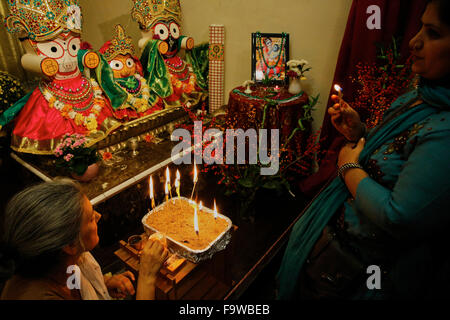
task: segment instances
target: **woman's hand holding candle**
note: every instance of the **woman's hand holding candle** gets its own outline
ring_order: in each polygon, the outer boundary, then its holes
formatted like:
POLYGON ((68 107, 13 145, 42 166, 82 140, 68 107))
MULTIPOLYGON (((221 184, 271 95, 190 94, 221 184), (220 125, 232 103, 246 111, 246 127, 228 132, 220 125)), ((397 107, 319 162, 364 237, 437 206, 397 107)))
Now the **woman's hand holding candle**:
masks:
POLYGON ((333 125, 347 140, 352 141, 357 141, 364 135, 365 129, 365 125, 361 121, 358 113, 352 108, 343 100, 337 95, 332 95, 331 97, 335 104, 327 110, 331 117, 331 121, 333 125))

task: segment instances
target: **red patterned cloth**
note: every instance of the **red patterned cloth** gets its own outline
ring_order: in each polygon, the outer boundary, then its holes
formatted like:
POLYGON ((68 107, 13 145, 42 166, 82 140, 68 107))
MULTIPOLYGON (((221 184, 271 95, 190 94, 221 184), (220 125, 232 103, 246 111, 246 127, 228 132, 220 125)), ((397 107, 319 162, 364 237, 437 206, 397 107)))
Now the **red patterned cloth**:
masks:
MULTIPOLYGON (((263 113, 266 102, 264 98, 271 96, 270 91, 263 87, 252 87, 253 92, 250 94, 244 94, 245 88, 241 86, 232 90, 229 97, 228 110, 228 117, 235 128, 240 128, 245 130, 249 128, 259 128, 261 122, 263 117, 263 113)), ((269 109, 266 116, 266 129, 281 129, 280 139, 282 140, 290 135, 293 129, 298 126, 298 120, 304 115, 302 107, 308 103, 308 97, 306 93, 295 95, 290 94, 285 88, 281 88, 280 92, 269 99, 277 104, 269 109)))

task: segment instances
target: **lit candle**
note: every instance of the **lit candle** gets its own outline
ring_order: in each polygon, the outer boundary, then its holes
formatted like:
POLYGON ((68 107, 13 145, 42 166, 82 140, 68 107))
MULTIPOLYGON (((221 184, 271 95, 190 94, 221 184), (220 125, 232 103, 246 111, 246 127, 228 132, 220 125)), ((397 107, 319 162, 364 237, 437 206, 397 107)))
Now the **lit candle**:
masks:
POLYGON ((277 85, 276 85, 274 90, 277 92, 281 91, 280 90, 280 87, 277 85))
POLYGON ((166 182, 168 189, 169 195, 170 193, 170 198, 172 198, 171 190, 170 177, 170 172, 168 166, 166 169, 166 182))
POLYGON ((217 219, 218 215, 218 213, 216 205, 216 201, 214 198, 214 219, 217 219))
POLYGON ((169 197, 168 182, 166 180, 165 185, 165 199, 167 203, 169 199, 169 197))
POLYGON ((151 204, 152 209, 156 208, 155 207, 154 193, 153 189, 153 185, 152 176, 150 176, 150 181, 149 183, 151 204))
POLYGON ((192 199, 196 185, 196 184, 198 180, 198 176, 196 167, 195 158, 194 161, 194 178, 193 180, 194 184, 191 195, 191 199, 192 199))
POLYGON ((198 237, 199 233, 198 219, 197 210, 197 204, 194 208, 194 228, 197 235, 198 237))
POLYGON ((176 174, 175 186, 176 188, 177 196, 180 197, 180 174, 178 170, 177 169, 176 174))
POLYGON ((339 98, 342 99, 343 96, 342 89, 338 84, 335 84, 334 88, 338 93, 339 98))
POLYGON ((338 93, 339 101, 340 99, 339 104, 343 103, 342 102, 343 94, 343 89, 337 84, 335 84, 334 88, 338 93))

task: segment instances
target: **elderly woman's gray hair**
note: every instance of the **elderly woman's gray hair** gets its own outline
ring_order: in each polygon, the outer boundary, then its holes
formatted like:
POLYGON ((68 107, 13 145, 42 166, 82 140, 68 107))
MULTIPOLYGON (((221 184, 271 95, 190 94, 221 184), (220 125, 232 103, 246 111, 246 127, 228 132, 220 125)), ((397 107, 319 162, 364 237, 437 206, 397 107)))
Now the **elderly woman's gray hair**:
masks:
POLYGON ((23 276, 41 276, 63 261, 64 255, 62 250, 66 245, 79 244, 79 238, 83 213, 83 194, 78 184, 68 179, 60 179, 54 181, 42 183, 30 187, 15 195, 9 202, 4 213, 0 243, 0 274, 3 273, 3 277, 11 276, 15 271, 23 276))

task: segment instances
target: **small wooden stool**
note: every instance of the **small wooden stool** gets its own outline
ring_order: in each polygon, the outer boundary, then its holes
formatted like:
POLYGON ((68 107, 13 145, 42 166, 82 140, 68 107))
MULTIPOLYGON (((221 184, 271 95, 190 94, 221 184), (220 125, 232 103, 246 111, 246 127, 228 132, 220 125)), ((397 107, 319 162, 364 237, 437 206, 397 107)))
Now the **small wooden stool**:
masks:
MULTIPOLYGON (((226 249, 215 254, 212 259, 195 264, 183 258, 177 256, 168 258, 169 264, 164 264, 158 275, 156 283, 156 300, 221 300, 231 288, 232 282, 229 263, 231 263, 230 255, 233 250, 233 240, 226 249)), ((115 255, 128 266, 137 277, 139 272, 140 252, 124 241, 120 241, 121 248, 115 251, 115 255)), ((233 226, 233 233, 237 230, 237 226, 233 226)), ((148 237, 143 233, 144 238, 148 237)))

